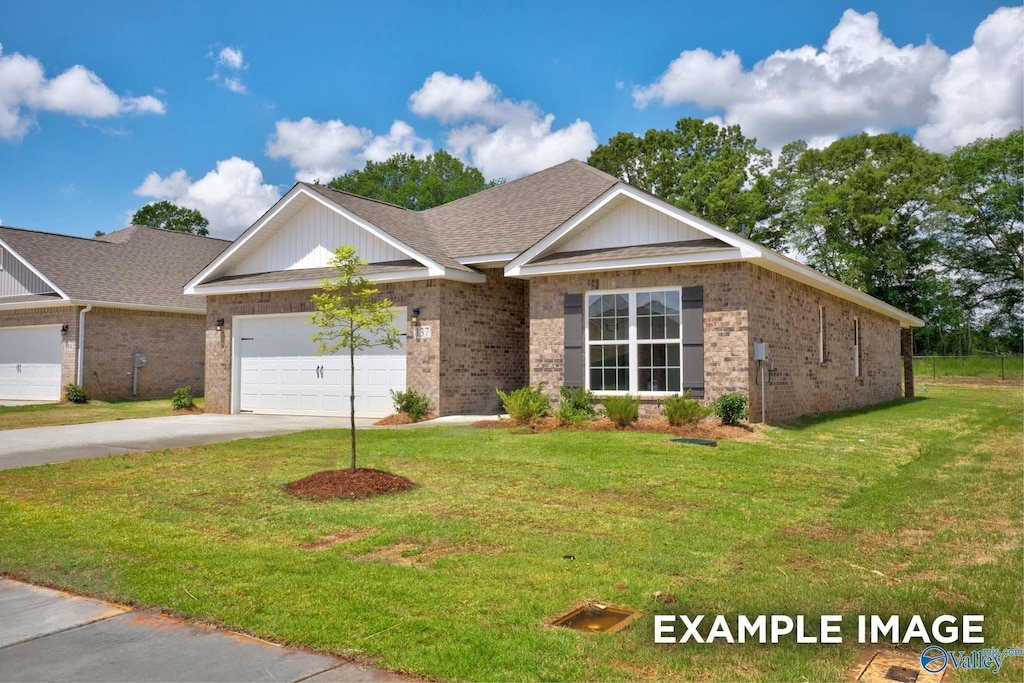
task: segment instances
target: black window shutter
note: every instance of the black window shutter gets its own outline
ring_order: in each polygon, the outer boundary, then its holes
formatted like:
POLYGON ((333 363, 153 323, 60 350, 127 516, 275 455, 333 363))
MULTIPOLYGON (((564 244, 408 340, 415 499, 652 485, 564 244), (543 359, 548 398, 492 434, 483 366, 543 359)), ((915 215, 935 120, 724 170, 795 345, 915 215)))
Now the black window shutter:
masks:
POLYGON ((704 358, 703 335, 703 290, 701 286, 681 288, 682 358, 682 390, 690 390, 693 396, 702 397, 704 393, 704 358))
POLYGON ((583 386, 584 357, 583 350, 583 294, 574 294, 566 293, 564 297, 564 363, 563 386, 576 387, 583 386))

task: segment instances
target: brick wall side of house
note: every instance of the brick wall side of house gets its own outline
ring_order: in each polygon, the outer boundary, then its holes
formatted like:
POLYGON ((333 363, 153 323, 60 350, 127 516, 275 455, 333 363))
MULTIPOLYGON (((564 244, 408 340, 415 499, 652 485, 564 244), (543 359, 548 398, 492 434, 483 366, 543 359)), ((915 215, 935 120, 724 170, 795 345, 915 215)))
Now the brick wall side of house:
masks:
MULTIPOLYGON (((556 397, 563 382, 564 294, 590 291, 667 286, 691 287, 699 285, 703 287, 704 309, 703 315, 705 398, 711 400, 723 393, 748 391, 750 379, 747 306, 749 293, 750 266, 742 263, 614 271, 542 277, 530 279, 529 380, 531 384, 544 383, 552 397, 556 397)), ((655 402, 651 401, 645 412, 650 412, 655 402)))
POLYGON ((138 370, 137 398, 169 398, 175 388, 191 384, 194 395, 202 395, 204 383, 204 315, 105 308, 97 307, 85 315, 85 343, 83 387, 88 395, 97 398, 127 398, 132 396, 132 353, 144 352, 148 359, 146 366, 138 370))
MULTIPOLYGON (((206 399, 205 408, 206 412, 229 413, 231 409, 231 358, 232 316, 312 312, 310 297, 318 290, 291 290, 286 291, 207 296, 206 339, 206 399), (225 327, 221 332, 216 330, 217 318, 225 318, 225 327)), ((424 340, 407 339, 407 386, 428 395, 432 410, 436 411, 440 401, 440 384, 437 370, 440 359, 440 335, 424 340)), ((439 330, 441 305, 439 281, 434 280, 378 284, 381 295, 389 298, 395 306, 405 306, 409 316, 415 306, 421 308, 420 323, 439 330)), ((408 320, 394 322, 404 332, 412 333, 408 320)))
POLYGON ((500 409, 500 401, 495 390, 499 388, 507 391, 527 384, 527 282, 520 280, 506 279, 500 269, 488 269, 486 284, 474 284, 443 280, 441 285, 442 307, 440 382, 441 386, 441 414, 468 414, 493 412, 500 409))
POLYGON ((68 332, 62 336, 61 351, 62 362, 61 371, 61 387, 76 382, 77 378, 78 318, 78 312, 81 307, 69 306, 63 307, 30 309, 0 312, 0 328, 11 327, 68 324, 68 332))
MULTIPOLYGON (((752 341, 768 341, 769 357, 774 366, 771 383, 766 385, 766 418, 769 423, 787 420, 806 414, 853 409, 895 399, 901 396, 901 340, 899 323, 853 303, 751 264, 751 286, 750 333, 752 341), (859 316, 861 329, 861 378, 854 377, 854 316, 859 316), (825 308, 826 362, 819 363, 818 328, 819 305, 825 308)), ((750 367, 751 419, 760 422, 761 407, 760 387, 756 382, 757 364, 752 362, 750 367)))

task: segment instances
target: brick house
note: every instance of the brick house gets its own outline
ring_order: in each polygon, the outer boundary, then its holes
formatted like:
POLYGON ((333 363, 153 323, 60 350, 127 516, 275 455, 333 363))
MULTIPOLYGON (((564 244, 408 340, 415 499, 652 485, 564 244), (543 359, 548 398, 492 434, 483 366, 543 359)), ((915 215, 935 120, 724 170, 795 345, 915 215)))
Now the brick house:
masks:
POLYGON ((709 399, 726 392, 742 391, 750 396, 752 420, 761 420, 762 377, 767 421, 780 421, 808 413, 861 407, 901 396, 902 346, 922 321, 786 257, 670 205, 584 163, 574 160, 427 211, 417 212, 316 185, 299 183, 186 286, 185 293, 206 296, 206 410, 217 412, 260 412, 339 415, 347 411, 347 366, 341 357, 320 357, 311 343, 310 296, 331 272, 326 263, 335 248, 350 243, 369 264, 365 271, 392 302, 406 337, 402 349, 364 351, 357 362, 358 411, 370 417, 392 412, 389 390, 410 387, 426 394, 438 415, 492 412, 500 406, 494 391, 542 382, 554 398, 562 385, 584 386, 599 395, 632 394, 651 406, 665 396, 686 390, 709 399))
POLYGON ((83 238, 0 226, 0 400, 59 400, 66 384, 80 384, 91 397, 104 399, 127 398, 135 394, 139 398, 169 397, 175 387, 191 384, 199 394, 204 384, 205 303, 200 298, 183 296, 182 286, 230 243, 222 240, 135 225, 94 239, 83 238), (133 357, 137 352, 146 355, 145 365, 135 369, 133 357))

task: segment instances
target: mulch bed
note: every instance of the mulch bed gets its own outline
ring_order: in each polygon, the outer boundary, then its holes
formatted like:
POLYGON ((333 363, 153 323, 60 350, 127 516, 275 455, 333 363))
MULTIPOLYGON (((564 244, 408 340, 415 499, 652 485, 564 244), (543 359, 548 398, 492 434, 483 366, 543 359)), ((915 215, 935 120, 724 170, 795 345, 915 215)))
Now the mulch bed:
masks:
POLYGON ((340 498, 357 499, 402 492, 414 488, 415 484, 406 478, 391 473, 373 469, 360 468, 354 471, 349 469, 321 471, 296 481, 284 485, 284 490, 297 497, 319 501, 340 498))
POLYGON ((512 420, 484 420, 476 422, 473 426, 479 428, 529 429, 536 433, 548 432, 557 429, 575 429, 583 431, 614 431, 662 433, 674 436, 718 440, 736 439, 749 436, 756 432, 750 425, 726 426, 714 421, 703 421, 695 425, 672 427, 664 417, 641 417, 638 421, 623 429, 618 429, 612 421, 604 417, 576 426, 560 426, 557 417, 545 417, 537 420, 528 426, 512 420))
MULTIPOLYGON (((385 417, 379 420, 374 423, 375 426, 396 426, 410 424, 414 422, 407 413, 397 413, 385 417)), ((433 419, 437 416, 431 413, 426 413, 419 421, 424 421, 433 419)))

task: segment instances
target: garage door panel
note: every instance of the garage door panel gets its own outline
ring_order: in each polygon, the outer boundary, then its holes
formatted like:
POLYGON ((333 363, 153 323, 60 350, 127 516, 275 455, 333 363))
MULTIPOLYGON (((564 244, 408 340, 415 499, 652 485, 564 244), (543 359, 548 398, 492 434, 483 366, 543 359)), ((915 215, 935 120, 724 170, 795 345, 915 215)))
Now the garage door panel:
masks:
POLYGON ((59 400, 61 391, 61 346, 62 336, 58 325, 0 328, 0 398, 18 400, 59 400))
MULTIPOLYGON (((315 328, 308 324, 309 314, 293 316, 269 316, 238 319, 235 326, 239 334, 236 358, 239 368, 239 409, 244 411, 320 415, 347 415, 349 411, 349 390, 350 382, 349 359, 345 349, 332 356, 321 356, 312 340, 315 328)), ((404 345, 399 348, 375 347, 358 351, 356 355, 356 411, 358 415, 383 416, 394 411, 389 389, 404 390, 406 354, 404 345)), ((395 309, 399 320, 404 320, 406 309, 395 309)))

